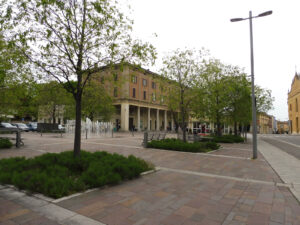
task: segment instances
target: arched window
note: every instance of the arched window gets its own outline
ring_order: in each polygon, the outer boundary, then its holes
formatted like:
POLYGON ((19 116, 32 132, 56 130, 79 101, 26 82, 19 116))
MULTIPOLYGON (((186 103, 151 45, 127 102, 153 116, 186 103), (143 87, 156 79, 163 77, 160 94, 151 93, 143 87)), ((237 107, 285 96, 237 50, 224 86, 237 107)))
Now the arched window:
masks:
POLYGON ((296 97, 296 112, 298 112, 298 102, 296 97))

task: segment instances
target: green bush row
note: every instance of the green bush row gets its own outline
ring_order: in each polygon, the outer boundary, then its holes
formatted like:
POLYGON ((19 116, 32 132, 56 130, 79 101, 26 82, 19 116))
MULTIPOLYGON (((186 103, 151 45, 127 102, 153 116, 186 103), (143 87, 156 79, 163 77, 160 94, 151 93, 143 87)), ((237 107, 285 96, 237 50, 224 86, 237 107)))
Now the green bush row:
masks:
POLYGON ((116 184, 123 180, 132 179, 139 176, 142 172, 153 169, 147 162, 133 156, 126 157, 116 154, 110 154, 106 152, 97 152, 93 153, 82 151, 79 158, 73 158, 73 152, 70 151, 57 154, 53 153, 49 153, 30 159, 26 159, 23 157, 18 157, 0 160, 0 184, 12 184, 19 188, 34 192, 38 192, 50 197, 58 198, 91 188, 100 187, 104 185, 111 185, 116 184))
POLYGON ((182 140, 174 139, 166 139, 162 140, 151 140, 153 141, 147 143, 147 147, 150 148, 154 148, 171 150, 187 152, 208 152, 212 150, 215 150, 219 148, 218 144, 214 142, 197 142, 193 143, 183 142, 182 140))
POLYGON ((13 145, 11 141, 7 138, 0 138, 0 149, 5 148, 11 148, 13 145))
POLYGON ((219 143, 240 143, 244 142, 245 139, 244 138, 240 136, 230 135, 225 135, 221 136, 213 136, 213 141, 219 143))

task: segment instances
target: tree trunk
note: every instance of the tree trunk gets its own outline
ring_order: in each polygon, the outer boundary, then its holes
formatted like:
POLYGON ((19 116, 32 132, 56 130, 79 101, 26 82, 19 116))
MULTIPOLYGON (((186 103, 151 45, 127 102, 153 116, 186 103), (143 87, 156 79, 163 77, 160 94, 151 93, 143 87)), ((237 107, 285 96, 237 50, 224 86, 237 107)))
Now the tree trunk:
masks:
POLYGON ((217 126, 217 136, 222 136, 221 125, 218 113, 217 114, 216 120, 217 126))
POLYGON ((183 111, 182 113, 182 122, 183 136, 183 141, 186 142, 186 129, 185 116, 183 111))
POLYGON ((234 135, 237 136, 238 135, 237 128, 237 122, 235 120, 234 125, 234 135))
POLYGON ((55 124, 56 122, 55 113, 56 115, 56 106, 54 103, 52 111, 52 123, 55 124))
POLYGON ((74 157, 80 157, 81 141, 81 99, 82 97, 80 93, 77 93, 75 101, 76 101, 76 112, 75 129, 74 147, 74 157))
POLYGON ((175 132, 178 133, 178 128, 179 126, 177 117, 177 113, 172 110, 171 111, 175 126, 175 132))

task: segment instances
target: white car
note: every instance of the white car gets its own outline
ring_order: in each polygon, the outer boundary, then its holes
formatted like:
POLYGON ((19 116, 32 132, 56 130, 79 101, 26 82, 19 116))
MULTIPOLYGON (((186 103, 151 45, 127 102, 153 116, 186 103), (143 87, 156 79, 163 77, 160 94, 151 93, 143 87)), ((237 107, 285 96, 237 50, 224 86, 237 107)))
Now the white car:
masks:
POLYGON ((29 131, 29 127, 25 124, 21 123, 14 123, 13 125, 22 130, 28 132, 29 131))
POLYGON ((17 127, 12 125, 12 124, 5 122, 1 122, 1 123, 0 127, 5 128, 17 128, 17 127))
POLYGON ((65 127, 63 125, 59 124, 58 127, 59 130, 65 130, 65 127))

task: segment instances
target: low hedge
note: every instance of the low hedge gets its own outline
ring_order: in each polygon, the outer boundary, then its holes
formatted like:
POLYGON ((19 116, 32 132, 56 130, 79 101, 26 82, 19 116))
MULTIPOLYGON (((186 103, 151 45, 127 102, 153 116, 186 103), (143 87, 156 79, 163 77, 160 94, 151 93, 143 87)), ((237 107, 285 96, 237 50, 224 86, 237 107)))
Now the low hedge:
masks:
POLYGON ((219 143, 241 143, 245 141, 245 139, 244 138, 240 136, 230 135, 225 135, 221 136, 213 136, 213 141, 219 143))
POLYGON ((11 184, 21 189, 41 193, 49 197, 58 198, 72 194, 87 189, 116 184, 123 180, 132 179, 138 177, 142 172, 153 169, 147 162, 133 156, 126 157, 116 154, 110 154, 106 152, 97 152, 93 153, 82 151, 79 158, 73 158, 73 152, 70 151, 57 154, 53 153, 48 153, 34 158, 26 159, 23 157, 18 157, 0 160, 0 184, 11 184))
POLYGON ((151 140, 153 141, 147 143, 147 148, 154 148, 170 150, 188 152, 207 152, 218 149, 219 147, 218 143, 212 142, 197 142, 193 143, 183 142, 182 140, 174 139, 166 139, 162 140, 151 140))
POLYGON ((0 149, 7 148, 11 148, 13 145, 11 141, 7 138, 0 138, 0 149))

